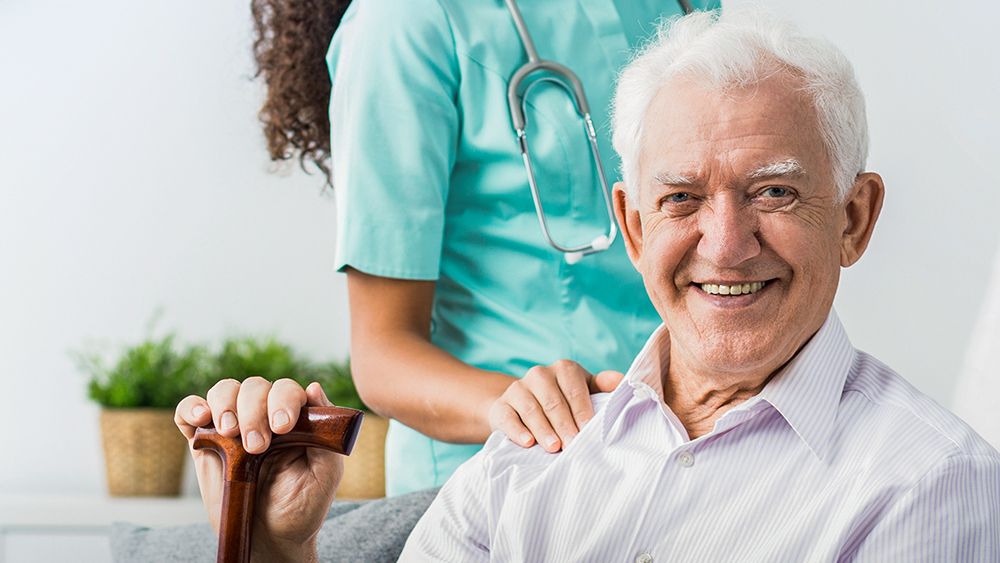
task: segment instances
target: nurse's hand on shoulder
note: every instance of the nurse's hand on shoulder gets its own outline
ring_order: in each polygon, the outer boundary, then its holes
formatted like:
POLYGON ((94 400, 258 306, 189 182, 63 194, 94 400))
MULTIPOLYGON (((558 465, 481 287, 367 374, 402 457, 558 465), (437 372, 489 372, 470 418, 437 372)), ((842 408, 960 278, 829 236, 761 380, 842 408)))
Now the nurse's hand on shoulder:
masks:
MULTIPOLYGON (((267 456, 262 464, 257 488, 258 494, 253 526, 252 561, 314 561, 316 535, 323 523, 339 486, 343 471, 341 455, 317 448, 288 448, 267 456)), ((252 377, 241 383, 235 380, 219 381, 207 394, 206 398, 191 395, 180 402, 175 410, 175 423, 192 445, 196 428, 213 423, 220 434, 227 437, 241 436, 244 448, 249 453, 263 453, 270 444, 272 434, 283 434, 293 430, 302 406, 332 406, 319 384, 314 382, 305 389, 291 380, 280 380, 272 384, 262 378, 252 377)), ((210 450, 195 450, 191 450, 203 500, 213 527, 218 534, 222 495, 223 473, 221 458, 210 450)))
POLYGON ((619 371, 603 371, 595 375, 590 373, 575 361, 561 360, 549 366, 536 366, 528 370, 524 378, 512 383, 500 398, 496 400, 490 408, 489 421, 492 430, 501 430, 514 442, 527 448, 538 442, 547 452, 556 452, 568 445, 580 430, 594 415, 591 393, 613 391, 624 377, 619 371))

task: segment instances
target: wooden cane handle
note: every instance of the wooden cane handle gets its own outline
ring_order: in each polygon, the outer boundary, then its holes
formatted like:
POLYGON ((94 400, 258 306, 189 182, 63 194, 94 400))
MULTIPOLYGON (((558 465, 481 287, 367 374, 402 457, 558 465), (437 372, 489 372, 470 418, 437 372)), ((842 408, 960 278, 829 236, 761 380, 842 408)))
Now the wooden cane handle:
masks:
POLYGON ((350 455, 362 423, 363 413, 357 410, 337 407, 303 407, 296 424, 291 431, 285 434, 273 434, 268 450, 259 454, 249 454, 244 450, 240 436, 229 438, 221 436, 211 424, 196 430, 193 445, 194 449, 212 449, 222 458, 224 479, 219 531, 218 563, 249 563, 254 510, 256 499, 256 485, 262 460, 272 452, 291 447, 316 447, 330 450, 343 455, 350 455))

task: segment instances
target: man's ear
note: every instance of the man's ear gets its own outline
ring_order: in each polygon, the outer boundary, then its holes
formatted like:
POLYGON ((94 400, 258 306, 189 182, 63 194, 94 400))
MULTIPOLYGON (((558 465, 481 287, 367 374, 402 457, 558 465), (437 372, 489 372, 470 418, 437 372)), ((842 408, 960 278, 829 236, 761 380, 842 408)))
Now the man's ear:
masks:
POLYGON ((613 199, 615 213, 626 249, 628 255, 633 265, 637 267, 642 254, 642 228, 638 210, 633 207, 627 196, 623 182, 616 182, 614 186, 613 199))
POLYGON ((841 254, 841 267, 849 267, 858 261, 866 249, 871 237, 883 204, 884 194, 884 184, 882 179, 877 173, 863 173, 857 176, 844 204, 844 212, 846 216, 845 229, 842 235, 841 254))

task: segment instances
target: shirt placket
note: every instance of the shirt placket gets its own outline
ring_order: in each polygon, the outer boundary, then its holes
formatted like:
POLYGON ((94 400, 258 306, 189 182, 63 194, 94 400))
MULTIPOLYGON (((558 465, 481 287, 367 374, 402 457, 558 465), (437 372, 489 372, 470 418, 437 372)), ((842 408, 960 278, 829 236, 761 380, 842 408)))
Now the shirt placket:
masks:
MULTIPOLYGON (((656 401, 669 429, 666 448, 669 452, 660 460, 658 476, 651 484, 649 495, 653 498, 672 488, 689 476, 687 472, 698 470, 696 466, 698 459, 711 454, 711 442, 717 438, 752 419, 766 408, 767 404, 756 397, 726 413, 720 418, 711 432, 694 440, 689 440, 687 432, 676 415, 660 400, 655 390, 649 385, 641 381, 629 380, 628 384, 634 397, 633 404, 638 407, 636 401, 656 401)), ((624 555, 623 562, 652 563, 657 561, 659 556, 666 556, 661 545, 653 538, 642 532, 650 515, 647 507, 647 513, 638 521, 636 534, 630 546, 624 555)))

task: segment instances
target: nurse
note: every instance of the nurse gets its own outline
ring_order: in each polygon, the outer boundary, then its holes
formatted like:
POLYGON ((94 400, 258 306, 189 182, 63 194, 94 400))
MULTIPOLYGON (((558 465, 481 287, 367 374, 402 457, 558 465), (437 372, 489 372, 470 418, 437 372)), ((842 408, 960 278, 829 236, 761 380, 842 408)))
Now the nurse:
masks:
MULTIPOLYGON (((338 205, 337 269, 347 273, 351 318, 351 367, 359 391, 370 408, 392 419, 386 446, 387 493, 391 496, 438 486, 498 428, 523 447, 538 443, 552 453, 566 446, 593 413, 588 393, 613 389, 647 337, 660 321, 618 238, 607 250, 569 261, 543 237, 507 103, 507 81, 528 57, 504 0, 354 0, 341 15, 343 4, 319 2, 330 14, 303 14, 303 0, 254 0, 260 40, 256 46, 258 62, 268 84, 268 101, 261 113, 273 158, 310 157, 330 174, 338 205), (332 82, 329 106, 330 143, 324 143, 326 121, 315 116, 325 102, 316 52, 335 27, 326 60, 332 82)), ((518 4, 539 56, 567 66, 581 79, 595 125, 603 167, 613 182, 619 169, 606 131, 615 75, 658 18, 681 14, 685 0, 521 0, 518 4)), ((565 246, 585 244, 612 228, 588 141, 570 96, 551 81, 532 85, 525 106, 530 153, 551 239, 565 246)), ((307 394, 281 387, 281 399, 256 380, 251 386, 228 382, 205 402, 191 401, 186 408, 207 407, 218 425, 222 411, 234 411, 242 433, 260 431, 265 443, 276 426, 269 417, 281 401, 323 403, 315 389, 307 394), (265 406, 240 410, 245 403, 265 406)), ((179 425, 188 430, 210 416, 179 413, 179 425)), ((692 0, 695 9, 718 9, 718 0, 692 0)))

